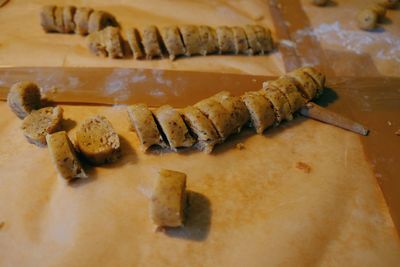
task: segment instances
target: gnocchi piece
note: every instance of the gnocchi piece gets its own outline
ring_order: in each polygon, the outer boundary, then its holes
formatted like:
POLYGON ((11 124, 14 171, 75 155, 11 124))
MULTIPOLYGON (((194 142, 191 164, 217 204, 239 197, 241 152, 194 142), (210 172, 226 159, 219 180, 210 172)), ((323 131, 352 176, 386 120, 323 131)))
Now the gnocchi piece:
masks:
POLYGON ((75 27, 76 27, 73 19, 76 11, 76 7, 72 6, 67 6, 63 7, 63 17, 64 33, 72 33, 75 31, 75 27))
POLYGON ((55 22, 54 13, 56 6, 53 6, 49 5, 47 6, 43 6, 40 15, 41 21, 41 25, 43 29, 47 32, 56 32, 57 30, 57 28, 55 22))
POLYGON ((217 38, 219 47, 219 52, 222 54, 227 53, 231 53, 235 52, 234 36, 233 33, 232 29, 226 26, 218 26, 216 29, 217 38))
POLYGON ((230 28, 232 29, 234 40, 235 54, 245 54, 247 53, 249 48, 245 32, 243 28, 241 27, 234 27, 230 28))
POLYGON ((307 100, 301 95, 292 79, 291 79, 286 76, 283 76, 278 79, 271 82, 267 85, 275 88, 281 91, 286 97, 289 103, 292 113, 296 112, 298 110, 306 104, 307 100))
POLYGON ((107 12, 102 11, 98 11, 94 10, 96 11, 91 12, 89 16, 88 25, 88 32, 91 33, 102 30, 108 26, 118 27, 118 24, 114 16, 107 12))
POLYGON ((265 94, 267 98, 272 104, 276 117, 276 122, 279 123, 283 120, 292 120, 293 118, 289 103, 284 94, 278 89, 267 84, 263 87, 265 94))
POLYGON ((183 55, 184 55, 186 51, 181 39, 179 30, 177 26, 169 26, 161 29, 161 35, 166 48, 169 54, 170 60, 174 60, 176 56, 183 55))
POLYGON ((200 36, 199 28, 196 26, 192 25, 189 25, 185 26, 180 26, 179 29, 181 33, 183 41, 184 44, 186 49, 186 53, 184 53, 188 56, 200 54, 203 52, 204 54, 204 49, 202 49, 202 44, 203 44, 202 40, 200 36))
POLYGON ((208 54, 211 54, 216 53, 219 51, 218 42, 216 32, 212 27, 201 25, 203 26, 199 26, 199 32, 202 44, 200 54, 204 56, 208 54))
POLYGON ((142 44, 144 48, 145 54, 147 59, 151 59, 157 57, 162 57, 162 50, 160 44, 160 36, 158 30, 156 26, 151 25, 144 28, 142 32, 141 39, 142 37, 142 44))
POLYGON ((22 119, 29 115, 32 111, 40 108, 41 104, 41 95, 39 87, 35 84, 31 82, 18 82, 11 87, 7 97, 7 102, 12 111, 18 116, 18 118, 22 119))
POLYGON ((145 52, 144 54, 143 48, 138 30, 135 28, 131 28, 126 31, 126 33, 128 42, 130 47, 133 54, 133 58, 136 59, 141 59, 145 57, 145 52))
POLYGON ((259 91, 255 91, 251 92, 246 92, 242 97, 242 99, 250 113, 251 121, 252 125, 255 129, 258 134, 262 134, 265 129, 273 125, 275 121, 275 116, 273 108, 271 104, 268 99, 264 95, 264 94, 259 91))
POLYGON ((365 9, 358 13, 357 18, 358 25, 360 29, 365 30, 372 30, 376 28, 377 24, 378 17, 377 13, 370 9, 365 9))
POLYGON ((93 12, 93 9, 84 7, 78 7, 76 11, 74 16, 75 28, 75 33, 77 33, 83 36, 88 34, 89 33, 88 28, 90 14, 93 12))

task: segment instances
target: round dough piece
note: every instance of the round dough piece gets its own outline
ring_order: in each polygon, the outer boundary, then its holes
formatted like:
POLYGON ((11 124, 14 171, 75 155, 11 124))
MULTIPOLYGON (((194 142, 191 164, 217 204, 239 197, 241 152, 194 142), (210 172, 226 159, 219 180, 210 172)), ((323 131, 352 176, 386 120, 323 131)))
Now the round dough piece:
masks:
POLYGON ((330 0, 312 0, 312 4, 316 5, 317 6, 323 6, 327 5, 330 0))
POLYGON ((60 107, 47 107, 41 109, 32 111, 27 117, 23 120, 21 128, 25 137, 26 137, 29 142, 38 146, 46 146, 46 135, 53 133, 61 129, 61 126, 63 114, 63 109, 60 107))
POLYGON ((376 28, 377 24, 378 17, 377 13, 370 9, 363 9, 357 16, 357 20, 359 28, 363 30, 372 30, 376 28))
POLYGON ((111 124, 108 119, 103 116, 97 116, 99 115, 86 119, 79 127, 76 133, 76 143, 77 147, 84 157, 90 162, 94 164, 99 164, 116 161, 121 155, 120 141, 118 135, 114 130, 111 124))
POLYGON ((118 24, 114 16, 107 12, 101 11, 94 11, 90 14, 88 22, 88 32, 91 33, 102 30, 108 26, 118 27, 118 24))
POLYGON ((78 7, 76 11, 74 17, 74 21, 76 25, 75 29, 75 33, 77 33, 81 35, 86 35, 89 33, 88 30, 88 26, 90 14, 93 12, 93 9, 85 7, 78 7))
POLYGON ((18 82, 11 87, 7 97, 7 102, 12 111, 21 119, 25 118, 32 110, 40 109, 41 105, 41 95, 39 87, 35 84, 31 82, 18 82))

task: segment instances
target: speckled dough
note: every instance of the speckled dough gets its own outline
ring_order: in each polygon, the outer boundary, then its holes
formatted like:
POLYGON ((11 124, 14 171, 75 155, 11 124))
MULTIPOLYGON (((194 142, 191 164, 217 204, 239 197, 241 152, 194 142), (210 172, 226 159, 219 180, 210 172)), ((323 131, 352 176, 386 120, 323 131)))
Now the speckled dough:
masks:
POLYGON ((201 51, 200 53, 204 56, 208 54, 218 53, 219 49, 217 37, 215 30, 211 27, 203 25, 200 26, 199 27, 199 32, 202 43, 201 48, 202 46, 201 51))
POLYGON ((199 28, 197 26, 191 25, 182 26, 179 26, 179 27, 186 50, 186 55, 189 56, 194 55, 201 54, 202 50, 204 54, 204 49, 202 49, 202 40, 200 36, 199 28))
POLYGON ((258 41, 256 34, 253 27, 250 25, 245 25, 244 28, 246 35, 249 47, 248 55, 249 54, 251 55, 260 53, 262 51, 261 46, 261 45, 258 41))
POLYGON ((291 77, 295 83, 300 92, 307 100, 311 100, 312 99, 317 95, 317 91, 319 87, 318 85, 311 76, 304 71, 300 71, 301 69, 297 70, 295 70, 286 74, 286 76, 291 77))
POLYGON ((253 25, 249 26, 252 27, 256 36, 260 49, 260 53, 263 54, 264 54, 271 51, 273 46, 272 39, 271 31, 259 25, 253 25))
POLYGON ((107 12, 101 11, 94 11, 89 15, 88 26, 88 32, 91 33, 102 30, 108 26, 118 27, 118 24, 114 16, 107 12))
POLYGON ((146 56, 147 59, 151 59, 155 57, 162 57, 162 52, 160 44, 160 38, 158 30, 155 26, 151 25, 144 28, 141 33, 142 43, 146 56))
POLYGON ((90 33, 86 39, 87 39, 87 45, 90 51, 96 55, 99 56, 107 57, 108 55, 104 38, 105 38, 103 31, 95 31, 97 32, 90 33))
POLYGON ((248 53, 248 50, 249 48, 245 32, 243 28, 241 27, 233 27, 231 28, 233 33, 235 50, 235 54, 243 54, 248 53))
POLYGON ((370 9, 365 9, 358 13, 357 18, 358 25, 360 29, 365 30, 372 30, 376 28, 377 24, 378 16, 376 12, 370 9))
POLYGON ((119 28, 110 26, 109 26, 102 30, 104 37, 105 46, 108 56, 112 58, 123 58, 124 55, 122 45, 122 39, 120 35, 119 28))
MULTIPOLYGON (((298 110, 306 104, 307 100, 302 96, 293 80, 286 76, 283 76, 278 79, 268 83, 268 84, 269 85, 265 84, 266 87, 270 86, 275 88, 281 91, 286 97, 290 105, 290 106, 292 113, 296 112, 298 110)), ((264 88, 264 83, 263 86, 264 88)))
POLYGON ((293 118, 289 103, 287 99, 283 93, 279 90, 276 88, 269 86, 265 86, 267 87, 263 88, 265 92, 265 95, 270 102, 271 102, 275 112, 276 118, 276 122, 278 123, 282 121, 283 120, 292 120, 293 118))
POLYGON ((259 91, 254 91, 250 92, 247 92, 241 97, 246 106, 249 111, 251 119, 252 125, 255 129, 258 134, 262 134, 266 128, 272 126, 275 121, 275 114, 270 101, 266 98, 264 93, 259 91))
POLYGON ((75 13, 74 17, 74 21, 76 25, 75 29, 75 33, 77 33, 81 35, 86 35, 89 33, 88 28, 89 19, 90 15, 93 11, 93 9, 91 8, 82 7, 78 7, 75 13))
POLYGON ((145 52, 144 54, 143 48, 138 30, 135 28, 131 28, 126 31, 126 33, 128 42, 130 47, 133 54, 133 58, 136 59, 141 59, 145 57, 145 52))
POLYGON ((29 113, 33 110, 39 109, 41 105, 41 95, 39 87, 35 84, 31 82, 18 82, 11 87, 7 97, 7 102, 12 111, 21 119, 25 118, 29 113))
POLYGON ((76 26, 74 20, 74 15, 76 11, 76 7, 70 6, 67 6, 63 7, 63 17, 64 33, 73 33, 75 30, 76 26))
POLYGON ((169 54, 170 59, 173 60, 176 56, 185 54, 185 48, 182 41, 179 30, 177 26, 166 26, 168 27, 163 27, 161 30, 161 35, 165 46, 169 54))
POLYGON ((41 25, 43 29, 47 32, 53 32, 57 31, 57 28, 55 23, 54 12, 56 7, 54 6, 43 6, 41 10, 40 16, 41 20, 41 25))
POLYGON ((231 53, 235 52, 235 44, 234 37, 232 29, 226 26, 218 26, 216 29, 217 38, 219 47, 219 52, 223 54, 224 53, 231 53))

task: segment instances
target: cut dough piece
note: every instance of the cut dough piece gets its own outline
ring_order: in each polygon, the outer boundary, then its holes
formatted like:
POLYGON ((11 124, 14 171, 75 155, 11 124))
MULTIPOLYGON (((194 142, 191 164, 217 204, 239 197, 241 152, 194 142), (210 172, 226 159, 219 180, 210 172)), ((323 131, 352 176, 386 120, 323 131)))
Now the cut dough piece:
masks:
POLYGON ((253 29, 260 47, 260 53, 263 54, 272 51, 272 46, 273 46, 272 42, 272 38, 271 31, 267 28, 265 28, 259 25, 253 25, 251 26, 253 29))
POLYGON ((299 71, 302 69, 298 69, 293 71, 286 74, 286 76, 291 77, 295 83, 300 92, 303 96, 305 98, 308 100, 311 100, 316 96, 318 87, 319 87, 316 83, 312 78, 310 78, 312 77, 303 71, 299 71))
POLYGON ((77 157, 72 144, 66 132, 65 131, 61 131, 55 133, 46 135, 46 139, 49 151, 52 161, 55 166, 57 171, 62 178, 69 180, 80 178, 88 178, 84 171, 77 157))
POLYGON ((290 105, 290 107, 293 114, 295 112, 305 105, 308 101, 302 96, 293 80, 286 76, 283 76, 278 79, 271 82, 267 82, 263 84, 264 89, 266 89, 270 86, 275 88, 281 91, 286 97, 290 105))
POLYGON ((199 26, 199 32, 202 43, 201 48, 202 46, 200 54, 204 56, 208 54, 218 53, 219 49, 218 42, 216 33, 214 29, 208 26, 207 26, 201 25, 203 26, 199 26))
POLYGON ((75 13, 74 17, 74 21, 76 25, 75 29, 75 33, 77 33, 81 35, 86 35, 89 33, 88 28, 90 14, 93 12, 93 9, 85 7, 78 7, 75 13))
POLYGON ((54 10, 54 20, 55 24, 56 32, 61 33, 65 32, 64 31, 64 22, 63 7, 56 6, 54 10))
POLYGON ((111 124, 108 119, 103 116, 98 116, 98 115, 87 119, 81 124, 77 130, 76 135, 76 143, 77 147, 84 157, 89 161, 94 164, 100 164, 108 162, 113 162, 117 160, 121 155, 120 141, 118 135, 114 130, 111 124))
POLYGON ((67 6, 63 7, 63 17, 64 33, 72 33, 75 31, 75 27, 76 27, 73 19, 76 11, 76 7, 72 6, 67 6))
POLYGON ((179 27, 186 50, 186 55, 189 56, 199 54, 203 51, 204 53, 204 49, 202 49, 202 40, 200 36, 199 28, 196 26, 190 25, 186 25, 188 26, 181 26, 179 27))
POLYGON ((241 128, 250 120, 250 116, 249 112, 240 97, 236 97, 231 95, 228 91, 223 91, 213 96, 225 109, 229 113, 230 117, 230 125, 232 126, 231 133, 236 133, 240 132, 241 128))
POLYGON ((145 151, 153 145, 157 145, 162 147, 166 147, 166 145, 162 138, 152 113, 145 104, 137 104, 128 107, 128 113, 130 121, 136 132, 140 141, 142 150, 145 151))
POLYGON ((155 116, 165 135, 172 150, 177 151, 177 148, 182 147, 191 147, 195 142, 183 120, 181 116, 175 109, 168 105, 165 105, 158 108, 155 112, 155 116))
POLYGON ((282 121, 283 120, 292 120, 293 118, 290 107, 289 103, 284 94, 279 90, 273 87, 266 87, 268 88, 264 88, 265 95, 267 98, 272 104, 276 117, 276 122, 278 123, 282 121))
POLYGON ((312 67, 304 67, 299 69, 299 71, 301 71, 309 75, 314 81, 318 86, 317 89, 317 96, 321 94, 322 94, 323 91, 325 87, 325 83, 326 79, 325 75, 314 68, 312 67))
POLYGON ((169 26, 161 29, 161 34, 163 41, 164 44, 169 54, 169 56, 171 60, 175 59, 176 56, 183 55, 185 54, 185 48, 182 41, 179 30, 177 26, 169 26))
POLYGON ((234 38, 235 54, 244 54, 248 53, 249 46, 247 41, 246 34, 243 28, 241 27, 232 27, 233 36, 234 38))
POLYGON ((57 31, 57 28, 55 23, 54 12, 56 7, 54 6, 43 6, 40 14, 41 20, 41 25, 43 29, 47 32, 53 32, 57 31))
POLYGON ((265 129, 273 125, 275 121, 275 115, 274 110, 269 100, 265 96, 265 94, 258 91, 252 92, 246 92, 242 97, 243 101, 250 113, 251 121, 253 126, 258 134, 262 134, 265 129))
POLYGON ((158 30, 155 26, 151 25, 144 28, 142 32, 141 39, 142 37, 142 45, 143 45, 146 56, 147 59, 151 59, 155 57, 162 57, 162 52, 160 42, 161 44, 160 36, 158 30))
POLYGON ((87 44, 90 51, 96 55, 99 56, 107 57, 108 55, 107 49, 106 48, 104 32, 102 31, 95 31, 97 32, 90 33, 87 38, 87 44))
POLYGON ((160 227, 176 227, 183 226, 184 222, 184 212, 186 204, 186 174, 171 170, 161 169, 157 178, 150 202, 150 216, 154 224, 160 227))
POLYGON ((94 11, 89 15, 88 26, 88 32, 91 33, 102 30, 108 26, 118 27, 118 24, 114 16, 107 12, 101 11, 94 11))
POLYGON ((25 118, 29 113, 33 110, 39 109, 41 105, 41 95, 39 87, 35 84, 31 82, 18 82, 11 87, 7 97, 7 102, 12 111, 21 119, 25 118))
POLYGON ((261 45, 258 40, 256 33, 254 29, 251 25, 245 25, 244 28, 246 35, 249 47, 248 54, 250 54, 251 55, 260 53, 262 50, 261 45))
POLYGON ((373 10, 369 9, 365 9, 361 11, 360 11, 357 16, 357 20, 359 28, 363 30, 372 30, 376 28, 377 24, 378 16, 373 10))
POLYGON ((208 153, 212 152, 214 146, 221 141, 219 136, 211 121, 199 110, 196 107, 188 106, 182 110, 182 113, 184 120, 193 133, 196 135, 198 141, 197 145, 199 149, 204 151, 204 152, 208 153))
POLYGON ((104 37, 104 43, 108 56, 112 58, 123 58, 124 54, 123 53, 122 43, 122 39, 120 35, 120 29, 115 27, 109 26, 102 30, 104 37))
POLYGON ((235 52, 235 44, 233 32, 229 27, 225 26, 219 26, 216 28, 217 40, 218 38, 219 51, 221 54, 226 53, 231 53, 235 52))
POLYGON ((136 59, 141 59, 145 57, 145 55, 143 51, 143 47, 141 43, 141 39, 138 30, 135 28, 129 28, 126 33, 128 42, 133 54, 133 58, 136 59))
POLYGON ((63 109, 60 107, 47 107, 41 109, 32 111, 27 117, 23 120, 21 128, 25 137, 26 137, 29 142, 38 146, 46 146, 46 135, 53 133, 61 129, 62 120, 63 114, 63 109))
POLYGON ((228 111, 214 98, 210 97, 199 102, 194 105, 194 107, 198 108, 212 123, 216 129, 218 133, 221 138, 221 141, 223 141, 231 134, 234 127, 231 123, 231 117, 228 111))

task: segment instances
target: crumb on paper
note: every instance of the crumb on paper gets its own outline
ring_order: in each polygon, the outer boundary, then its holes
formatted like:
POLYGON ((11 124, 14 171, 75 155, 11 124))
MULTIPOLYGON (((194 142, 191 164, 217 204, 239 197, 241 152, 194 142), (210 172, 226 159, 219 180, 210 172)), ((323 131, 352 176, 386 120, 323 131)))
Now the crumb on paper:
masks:
POLYGON ((395 135, 400 136, 400 127, 395 133, 395 135))
POLYGON ((1 222, 0 223, 0 230, 5 226, 5 222, 3 221, 1 222))
POLYGON ((311 166, 303 162, 300 161, 296 163, 296 168, 305 172, 306 173, 310 173, 311 171, 311 166))
POLYGON ((245 147, 246 146, 242 143, 238 143, 237 145, 236 143, 236 148, 240 150, 244 149, 245 147))
POLYGON ((387 124, 390 126, 392 126, 392 122, 391 121, 387 121, 387 124))
POLYGON ((296 43, 295 43, 292 41, 287 39, 283 39, 279 41, 280 44, 285 46, 288 47, 294 48, 296 47, 296 43))

